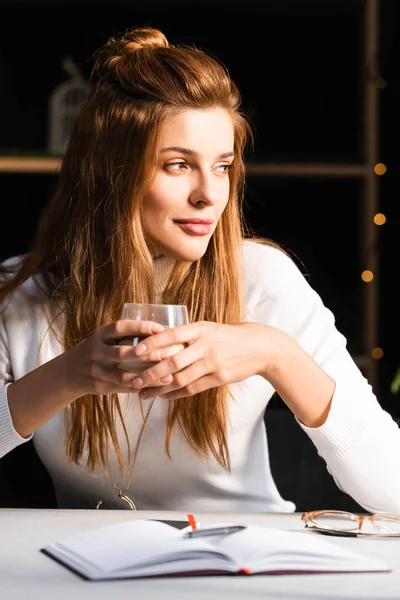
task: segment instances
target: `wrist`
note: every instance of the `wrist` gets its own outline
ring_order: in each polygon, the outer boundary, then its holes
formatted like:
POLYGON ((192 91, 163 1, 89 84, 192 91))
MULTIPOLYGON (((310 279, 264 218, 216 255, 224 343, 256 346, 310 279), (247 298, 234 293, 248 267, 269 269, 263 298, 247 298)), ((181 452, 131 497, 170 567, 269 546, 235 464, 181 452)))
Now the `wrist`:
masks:
POLYGON ((267 366, 263 374, 298 420, 305 425, 312 428, 319 427, 324 424, 328 416, 335 387, 335 382, 297 342, 287 334, 281 331, 275 330, 272 342, 274 348, 267 366))
POLYGON ((68 396, 74 400, 89 393, 87 383, 85 386, 85 378, 80 375, 82 363, 82 358, 80 355, 79 349, 80 343, 66 351, 58 357, 60 360, 60 383, 68 396))
POLYGON ((260 375, 275 387, 275 382, 279 382, 285 369, 285 365, 293 351, 293 345, 297 343, 292 338, 284 332, 273 327, 268 327, 268 331, 265 339, 267 346, 262 352, 263 362, 261 370, 258 374, 260 375))

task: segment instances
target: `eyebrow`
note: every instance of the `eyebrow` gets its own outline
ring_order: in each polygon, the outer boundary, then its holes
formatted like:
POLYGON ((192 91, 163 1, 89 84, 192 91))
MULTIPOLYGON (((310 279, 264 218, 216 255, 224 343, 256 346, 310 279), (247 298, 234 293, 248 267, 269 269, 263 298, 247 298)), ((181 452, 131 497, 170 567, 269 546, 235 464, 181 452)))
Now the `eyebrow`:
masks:
MULTIPOLYGON (((196 151, 195 150, 178 146, 170 146, 172 147, 163 148, 161 151, 162 153, 171 152, 171 151, 195 157, 199 157, 202 155, 196 151)), ((220 154, 217 158, 221 160, 229 158, 234 157, 235 153, 232 151, 231 151, 220 154)))

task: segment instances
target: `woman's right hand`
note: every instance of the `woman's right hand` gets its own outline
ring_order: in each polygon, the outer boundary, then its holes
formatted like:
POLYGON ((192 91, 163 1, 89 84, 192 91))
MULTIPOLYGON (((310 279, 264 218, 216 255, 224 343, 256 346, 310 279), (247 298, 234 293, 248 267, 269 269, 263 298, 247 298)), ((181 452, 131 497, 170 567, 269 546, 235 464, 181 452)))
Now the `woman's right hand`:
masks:
MULTIPOLYGON (((120 338, 136 336, 146 337, 163 331, 163 327, 155 322, 131 320, 120 320, 99 327, 88 338, 13 382, 7 388, 8 403, 13 426, 20 436, 26 438, 54 416, 78 398, 88 394, 128 393, 138 391, 132 388, 132 381, 138 373, 123 371, 116 366, 121 362, 137 362, 138 357, 133 346, 117 345, 120 338)), ((160 361, 160 350, 156 350, 151 354, 146 355, 146 360, 160 361)), ((171 383, 172 377, 168 376, 167 384, 171 383)), ((163 380, 156 385, 165 385, 163 380)))
MULTIPOLYGON (((65 358, 68 362, 68 368, 71 385, 74 389, 74 396, 78 397, 88 394, 128 393, 136 391, 132 387, 132 382, 142 370, 128 372, 118 368, 118 363, 138 363, 139 357, 135 353, 133 345, 118 345, 121 339, 127 337, 144 337, 161 332, 165 329, 157 323, 150 321, 142 321, 125 319, 101 326, 92 333, 88 338, 66 352, 65 358)), ((156 350, 153 355, 148 355, 142 361, 149 361, 158 362, 160 358, 160 351, 156 350)), ((172 378, 169 376, 165 384, 169 384, 172 378)))

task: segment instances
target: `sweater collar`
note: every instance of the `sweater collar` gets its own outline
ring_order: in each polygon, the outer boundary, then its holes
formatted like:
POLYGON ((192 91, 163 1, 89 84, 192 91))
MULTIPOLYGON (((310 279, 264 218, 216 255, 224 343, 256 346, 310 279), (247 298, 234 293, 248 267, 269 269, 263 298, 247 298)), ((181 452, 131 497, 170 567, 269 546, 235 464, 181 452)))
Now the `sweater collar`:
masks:
POLYGON ((162 295, 172 271, 173 267, 175 263, 175 260, 167 256, 160 256, 153 260, 155 283, 155 289, 156 303, 161 303, 162 295))

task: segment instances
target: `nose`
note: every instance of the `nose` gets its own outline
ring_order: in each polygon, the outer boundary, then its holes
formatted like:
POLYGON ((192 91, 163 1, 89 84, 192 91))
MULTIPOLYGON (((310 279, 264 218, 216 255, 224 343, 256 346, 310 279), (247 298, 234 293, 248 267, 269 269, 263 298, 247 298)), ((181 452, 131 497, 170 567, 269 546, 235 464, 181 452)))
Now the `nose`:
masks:
POLYGON ((212 173, 200 172, 194 174, 190 199, 191 204, 198 207, 205 206, 212 206, 218 201, 218 193, 217 182, 213 181, 213 177, 212 173))

